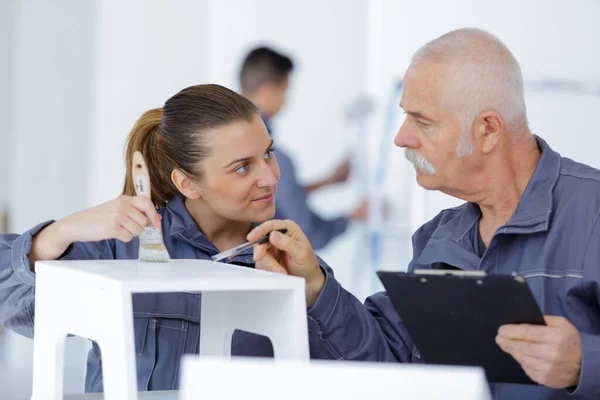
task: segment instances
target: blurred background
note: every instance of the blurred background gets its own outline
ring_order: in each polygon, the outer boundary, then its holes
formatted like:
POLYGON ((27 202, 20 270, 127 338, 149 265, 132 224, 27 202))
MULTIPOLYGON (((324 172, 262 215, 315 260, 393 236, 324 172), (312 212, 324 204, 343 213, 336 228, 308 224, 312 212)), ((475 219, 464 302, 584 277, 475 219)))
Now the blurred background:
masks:
MULTIPOLYGON (((350 154, 354 164, 348 182, 318 191, 308 201, 324 218, 345 215, 367 196, 371 201, 370 219, 364 223, 356 223, 318 252, 334 269, 341 283, 361 299, 380 288, 373 272, 377 269, 405 270, 411 257, 410 234, 442 209, 461 203, 456 199, 422 190, 414 182, 414 171, 391 141, 403 118, 398 108, 402 76, 413 54, 421 45, 448 31, 463 27, 479 27, 499 36, 520 61, 526 83, 530 128, 564 155, 600 168, 597 152, 600 141, 595 116, 600 110, 600 2, 596 0, 413 1, 399 0, 183 0, 175 1, 145 0, 0 0, 0 229, 19 233, 44 220, 59 218, 120 195, 124 175, 123 148, 125 138, 136 119, 147 109, 162 106, 165 100, 186 86, 202 83, 217 83, 239 91, 238 72, 244 56, 254 46, 267 45, 291 57, 295 65, 286 106, 273 122, 277 143, 293 157, 301 181, 308 183, 322 178, 350 154), (387 214, 382 216, 379 204, 387 204, 387 214)), ((0 328, 0 391, 5 399, 28 399, 31 392, 32 342, 0 328)), ((85 340, 71 339, 67 346, 65 390, 78 393, 83 387, 85 340)))

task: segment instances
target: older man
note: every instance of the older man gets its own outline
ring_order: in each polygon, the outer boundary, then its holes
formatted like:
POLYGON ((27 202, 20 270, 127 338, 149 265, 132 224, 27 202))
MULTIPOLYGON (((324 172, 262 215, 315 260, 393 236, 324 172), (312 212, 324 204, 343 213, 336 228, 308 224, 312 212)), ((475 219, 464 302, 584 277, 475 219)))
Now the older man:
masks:
MULTIPOLYGON (((496 399, 600 398, 600 171, 562 157, 528 129, 520 67, 511 52, 494 36, 479 30, 463 29, 451 32, 427 44, 417 52, 406 74, 400 107, 406 112, 406 119, 395 140, 396 145, 406 149, 406 156, 415 166, 418 183, 428 190, 438 190, 466 201, 462 206, 444 211, 420 228, 413 236, 414 256, 408 268, 454 268, 485 271, 489 274, 519 274, 525 278, 546 318, 547 326, 514 325, 500 327, 496 340, 499 346, 514 357, 537 385, 491 384, 496 399)), ((310 327, 321 335, 321 344, 311 342, 313 357, 401 362, 421 362, 421 357, 386 293, 375 294, 363 305, 342 287, 328 271, 320 272, 309 256, 301 258, 303 244, 292 252, 291 241, 280 235, 271 243, 292 255, 292 267, 285 265, 286 272, 306 277, 310 327)), ((261 251, 257 259, 258 268, 279 270, 280 265, 261 251)))

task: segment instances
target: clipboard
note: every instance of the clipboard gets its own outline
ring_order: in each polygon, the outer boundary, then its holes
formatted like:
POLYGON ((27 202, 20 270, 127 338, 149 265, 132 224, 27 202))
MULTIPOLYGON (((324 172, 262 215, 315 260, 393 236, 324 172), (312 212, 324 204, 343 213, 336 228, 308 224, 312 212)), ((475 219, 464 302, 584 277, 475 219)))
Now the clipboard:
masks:
POLYGON ((502 351, 495 341, 498 329, 501 325, 523 323, 541 325, 545 325, 543 315, 524 278, 519 276, 497 275, 487 275, 480 271, 440 270, 415 270, 414 273, 379 271, 377 273, 395 309, 401 318, 426 364, 482 366, 489 382, 528 384, 535 384, 525 373, 522 368, 512 356, 502 351))

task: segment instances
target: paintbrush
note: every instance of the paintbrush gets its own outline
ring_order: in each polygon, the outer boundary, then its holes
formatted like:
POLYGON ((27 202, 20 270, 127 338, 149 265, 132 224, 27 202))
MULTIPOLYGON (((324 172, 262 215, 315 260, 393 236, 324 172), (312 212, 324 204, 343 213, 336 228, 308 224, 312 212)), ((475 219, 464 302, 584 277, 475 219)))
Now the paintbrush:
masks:
MULTIPOLYGON (((143 230, 139 237, 139 260, 149 262, 169 262, 170 258, 163 239, 162 232, 159 228, 153 226, 149 223, 143 230)), ((132 176, 137 196, 144 196, 151 200, 151 184, 147 167, 144 158, 140 152, 136 151, 133 157, 132 176)))
MULTIPOLYGON (((250 242, 245 243, 235 247, 229 250, 222 252, 211 257, 213 261, 220 261, 227 258, 231 258, 256 245, 263 244, 268 242, 270 233, 257 240, 250 242)), ((285 229, 276 230, 284 235, 287 231, 287 229, 283 228, 285 229)))

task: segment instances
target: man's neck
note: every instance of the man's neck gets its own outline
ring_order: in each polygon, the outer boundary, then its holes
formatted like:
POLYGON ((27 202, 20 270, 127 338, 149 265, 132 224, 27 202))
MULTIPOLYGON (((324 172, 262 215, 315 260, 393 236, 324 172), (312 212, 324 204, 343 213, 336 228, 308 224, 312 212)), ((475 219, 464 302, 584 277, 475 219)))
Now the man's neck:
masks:
POLYGON ((274 118, 272 117, 274 116, 269 113, 265 112, 264 107, 264 103, 260 95, 255 93, 251 94, 245 93, 243 95, 255 104, 260 109, 262 117, 268 119, 274 118))
POLYGON ((230 220, 217 215, 200 200, 193 200, 186 199, 185 204, 186 208, 196 223, 201 232, 211 241, 219 251, 224 251, 246 242, 246 236, 252 228, 252 222, 236 221, 230 220))
POLYGON ((474 203, 480 207, 482 214, 480 221, 480 231, 487 246, 494 232, 503 225, 507 223, 514 214, 538 163, 541 153, 536 140, 513 144, 514 148, 507 152, 505 157, 500 156, 496 157, 496 162, 489 163, 485 170, 481 171, 481 189, 464 199, 474 203))

